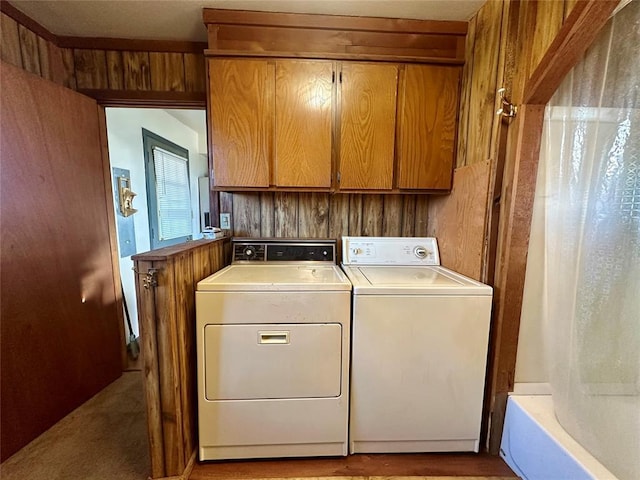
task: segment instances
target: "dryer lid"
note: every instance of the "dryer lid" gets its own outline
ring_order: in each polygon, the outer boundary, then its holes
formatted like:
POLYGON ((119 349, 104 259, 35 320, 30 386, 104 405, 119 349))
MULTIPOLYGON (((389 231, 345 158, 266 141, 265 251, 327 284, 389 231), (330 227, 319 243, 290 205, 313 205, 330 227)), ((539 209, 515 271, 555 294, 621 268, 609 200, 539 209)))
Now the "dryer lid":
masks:
POLYGON ((351 290, 351 284, 339 267, 334 265, 268 264, 249 264, 231 265, 208 277, 199 282, 197 286, 197 291, 318 291, 351 290))

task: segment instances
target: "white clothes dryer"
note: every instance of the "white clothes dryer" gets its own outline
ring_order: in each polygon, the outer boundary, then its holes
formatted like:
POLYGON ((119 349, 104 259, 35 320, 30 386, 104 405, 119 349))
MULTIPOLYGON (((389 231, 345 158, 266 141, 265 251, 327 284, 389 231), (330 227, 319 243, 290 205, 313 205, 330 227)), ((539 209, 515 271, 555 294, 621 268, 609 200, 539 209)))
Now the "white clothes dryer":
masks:
POLYGON ((411 238, 343 237, 343 268, 353 285, 350 423, 350 453, 479 451, 479 443, 492 297, 492 288, 441 266, 436 238, 411 238))
POLYGON ((233 239, 233 264, 197 283, 196 297, 196 336, 197 340, 199 460, 302 456, 347 455, 351 284, 336 263, 336 240, 233 239))

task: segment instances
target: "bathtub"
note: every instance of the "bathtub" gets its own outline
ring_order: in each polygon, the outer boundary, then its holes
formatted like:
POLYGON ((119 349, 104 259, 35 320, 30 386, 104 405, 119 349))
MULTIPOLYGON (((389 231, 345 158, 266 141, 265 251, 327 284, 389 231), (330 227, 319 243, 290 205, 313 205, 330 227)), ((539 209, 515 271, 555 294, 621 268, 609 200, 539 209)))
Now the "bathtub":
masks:
POLYGON ((617 478, 568 434, 556 420, 551 395, 529 395, 511 394, 508 399, 500 455, 516 474, 525 480, 578 480, 589 479, 606 480, 617 478))

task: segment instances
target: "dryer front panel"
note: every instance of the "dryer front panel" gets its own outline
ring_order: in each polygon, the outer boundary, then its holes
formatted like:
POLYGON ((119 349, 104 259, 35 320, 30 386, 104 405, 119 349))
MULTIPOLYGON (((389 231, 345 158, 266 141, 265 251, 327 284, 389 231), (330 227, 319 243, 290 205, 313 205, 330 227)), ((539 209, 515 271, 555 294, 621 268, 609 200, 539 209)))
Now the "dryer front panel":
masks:
POLYGON ((337 397, 341 394, 342 338, 342 325, 335 324, 260 324, 206 325, 204 334, 205 386, 207 400, 235 400, 317 398, 337 397))

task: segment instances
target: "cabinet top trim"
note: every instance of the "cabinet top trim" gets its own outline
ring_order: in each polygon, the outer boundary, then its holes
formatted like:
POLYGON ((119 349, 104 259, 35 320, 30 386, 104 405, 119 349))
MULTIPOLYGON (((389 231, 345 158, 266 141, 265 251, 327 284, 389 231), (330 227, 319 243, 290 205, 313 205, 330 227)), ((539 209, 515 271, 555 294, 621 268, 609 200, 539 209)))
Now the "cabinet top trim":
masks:
POLYGON ((406 63, 442 64, 456 66, 464 65, 464 59, 458 59, 442 57, 397 56, 396 55, 336 53, 324 52, 320 53, 314 52, 282 52, 260 51, 228 50, 208 49, 204 51, 205 57, 220 57, 275 58, 314 59, 362 61, 406 63))
POLYGON ((266 26, 275 27, 322 29, 332 29, 377 32, 458 35, 466 35, 468 27, 468 22, 406 19, 310 14, 262 12, 258 11, 214 9, 203 8, 203 20, 205 24, 266 26))

